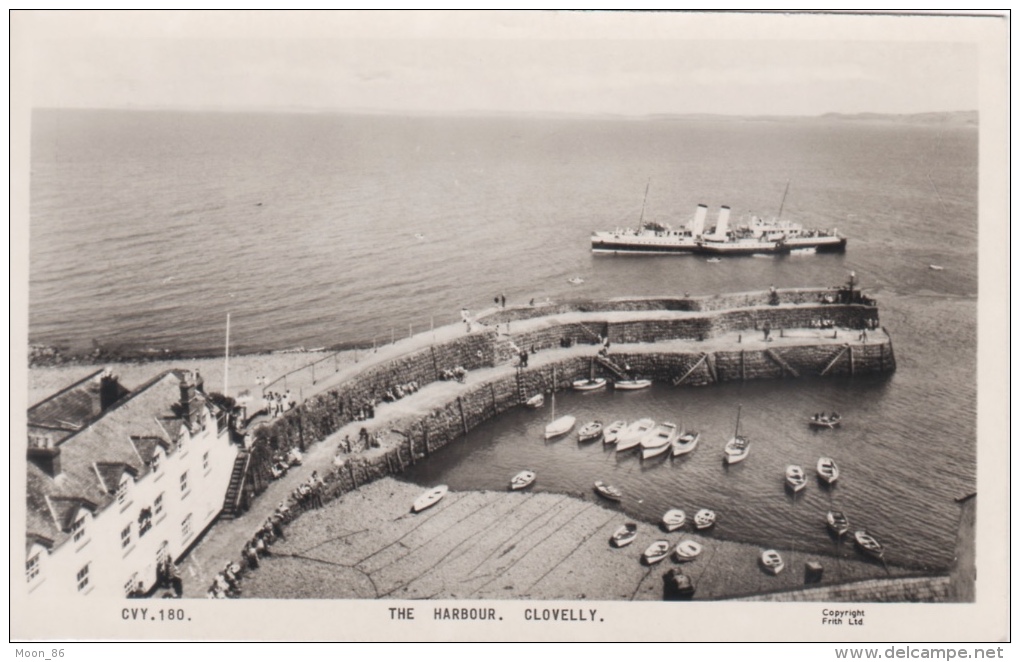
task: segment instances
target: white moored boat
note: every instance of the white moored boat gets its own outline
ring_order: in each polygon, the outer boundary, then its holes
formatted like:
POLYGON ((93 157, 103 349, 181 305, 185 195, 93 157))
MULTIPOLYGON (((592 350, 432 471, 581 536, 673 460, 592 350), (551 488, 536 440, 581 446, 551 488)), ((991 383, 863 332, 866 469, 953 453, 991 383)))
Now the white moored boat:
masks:
POLYGON ((837 465, 831 458, 823 457, 818 460, 816 468, 819 478, 828 485, 834 484, 837 480, 839 476, 839 470, 837 465))
POLYGON ((672 456, 677 457, 689 453, 695 449, 700 438, 700 432, 695 431, 691 432, 683 431, 672 444, 672 456))
POLYGON ((664 540, 659 540, 652 543, 643 553, 642 558, 646 564, 651 565, 659 562, 666 558, 669 554, 670 545, 668 541, 664 540))
POLYGON ((440 485, 426 492, 413 502, 412 507, 412 511, 416 513, 420 512, 432 506, 444 497, 448 490, 448 485, 440 485))
POLYGON ((686 539, 679 542, 675 550, 674 555, 677 561, 682 562, 690 561, 696 558, 702 552, 703 548, 701 544, 692 540, 686 539))
POLYGON ((572 384, 572 389, 579 391, 591 391, 600 389, 606 386, 607 380, 604 378, 598 377, 600 378, 575 380, 572 384))
POLYGON ((642 460, 649 459, 663 455, 668 454, 671 448, 669 444, 666 444, 658 447, 648 448, 642 448, 641 455, 642 460))
POLYGON ((643 438, 654 429, 655 425, 654 419, 646 418, 642 418, 632 423, 620 433, 617 439, 616 448, 618 452, 627 450, 639 446, 643 438))
POLYGON ((881 560, 884 554, 884 549, 881 543, 871 534, 865 530, 859 530, 854 533, 854 541, 858 548, 863 552, 868 555, 881 560))
POLYGON ((681 509, 671 509, 665 513, 662 519, 662 526, 668 533, 682 528, 686 522, 686 513, 681 509))
POLYGON ((661 447, 669 447, 675 440, 679 438, 679 430, 676 424, 669 422, 660 423, 641 439, 641 447, 647 449, 657 449, 661 447))
POLYGON ((604 429, 603 434, 603 440, 605 444, 612 444, 616 443, 620 434, 627 426, 627 422, 623 420, 616 420, 604 429))
POLYGON ((615 547, 623 547, 633 542, 637 535, 637 524, 632 522, 627 522, 616 530, 612 535, 610 539, 610 544, 615 547))
POLYGON ((622 492, 614 486, 604 483, 604 481, 599 480, 594 483, 594 488, 597 494, 609 500, 616 501, 622 501, 622 492))
POLYGON ((536 475, 533 471, 525 470, 515 475, 511 480, 511 490, 518 490, 523 489, 533 484, 536 479, 536 475))
POLYGON ((750 441, 739 434, 740 410, 738 406, 738 412, 736 428, 734 435, 726 444, 724 450, 726 463, 731 464, 739 462, 745 459, 749 455, 750 441))
POLYGON ((826 519, 828 528, 838 537, 845 535, 850 530, 850 524, 846 515, 840 511, 828 511, 826 519))
POLYGON ((803 468, 797 465, 787 465, 785 472, 785 483, 794 493, 798 492, 806 486, 807 479, 803 468))
POLYGON ((785 565, 779 553, 775 550, 766 550, 761 553, 761 562, 764 568, 773 575, 776 575, 784 569, 785 565))
POLYGON ((652 381, 649 379, 636 379, 632 380, 619 380, 614 383, 614 388, 618 390, 637 390, 647 388, 652 385, 652 381))
POLYGON ((588 442, 596 440, 603 434, 603 425, 601 421, 596 420, 586 424, 578 431, 578 438, 579 442, 588 442))
POLYGON ((545 438, 549 439, 563 435, 569 432, 574 426, 576 422, 576 417, 569 415, 564 415, 554 420, 545 427, 545 438))
POLYGON ((712 511, 708 509, 701 509, 695 514, 694 521, 696 529, 703 530, 712 527, 716 521, 716 514, 712 511))
POLYGON ((527 407, 534 408, 541 408, 544 404, 544 396, 542 393, 538 393, 529 398, 525 403, 527 407))

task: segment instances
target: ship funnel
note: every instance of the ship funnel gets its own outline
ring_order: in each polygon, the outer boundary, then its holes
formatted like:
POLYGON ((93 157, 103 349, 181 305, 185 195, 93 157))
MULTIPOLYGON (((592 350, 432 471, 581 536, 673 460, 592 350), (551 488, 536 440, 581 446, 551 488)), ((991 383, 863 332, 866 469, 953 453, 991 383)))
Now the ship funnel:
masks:
POLYGON ((728 206, 722 206, 720 209, 714 235, 719 238, 725 238, 728 228, 730 209, 728 206))
POLYGON ((703 204, 699 204, 697 208, 696 213, 691 226, 691 232, 692 236, 697 237, 702 235, 704 231, 705 222, 707 214, 707 207, 703 204))

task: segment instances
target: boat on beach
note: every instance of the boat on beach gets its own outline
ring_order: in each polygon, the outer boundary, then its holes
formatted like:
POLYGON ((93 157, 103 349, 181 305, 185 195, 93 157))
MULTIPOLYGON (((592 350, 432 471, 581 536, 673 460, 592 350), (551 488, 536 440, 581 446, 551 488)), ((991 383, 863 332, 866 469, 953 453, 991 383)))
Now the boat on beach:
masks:
POLYGON ((572 388, 577 391, 591 391, 603 388, 607 383, 607 379, 599 377, 601 378, 575 380, 572 384, 572 388))
POLYGON ((603 440, 605 444, 613 444, 617 442, 619 434, 627 427, 627 422, 623 420, 616 420, 604 429, 603 434, 603 440))
POLYGON ((703 547, 701 544, 692 540, 686 539, 679 542, 676 547, 674 553, 674 558, 680 562, 685 562, 693 560, 702 553, 703 547))
POLYGON ((749 454, 750 443, 749 439, 740 435, 739 431, 740 415, 741 409, 739 406, 736 427, 734 435, 727 443, 724 448, 724 457, 727 464, 731 464, 743 461, 749 454))
POLYGON ((671 509, 664 514, 661 522, 663 527, 668 533, 682 528, 685 524, 687 519, 685 512, 681 509, 671 509))
POLYGON ((610 539, 610 544, 614 547, 623 547, 630 544, 636 539, 637 533, 637 524, 632 522, 627 522, 616 530, 612 535, 610 539))
POLYGON ((841 537, 847 533, 851 527, 848 519, 844 513, 840 511, 829 511, 826 516, 827 526, 837 537, 841 537))
POLYGON ((617 439, 616 448, 618 452, 625 451, 640 445, 642 440, 655 426, 655 422, 649 418, 643 418, 632 423, 619 434, 617 439))
POLYGON ((511 480, 511 490, 518 490, 526 488, 535 482, 537 476, 536 476, 535 472, 528 470, 524 470, 515 475, 511 480))
POLYGON ((414 501, 412 505, 412 511, 416 513, 420 512, 434 505, 445 496, 448 491, 448 485, 439 485, 423 494, 414 501))
POLYGON ((652 384, 652 380, 648 379, 635 379, 631 380, 618 380, 614 382, 614 388, 618 390, 638 390, 650 387, 652 384))
POLYGON ((614 486, 606 484, 604 481, 599 480, 594 483, 594 491, 600 496, 609 500, 618 502, 622 500, 622 492, 614 486))
POLYGON ((668 541, 664 540, 657 540, 650 545, 642 554, 642 559, 646 565, 652 565, 661 561, 669 555, 670 545, 668 541))
POLYGON ((690 600, 696 591, 695 584, 691 578, 678 568, 672 568, 663 574, 664 592, 664 597, 668 600, 690 600))
POLYGON ((692 432, 683 431, 672 444, 672 456, 676 457, 684 455, 693 451, 696 447, 700 438, 700 432, 696 431, 692 432))
POLYGON ((716 514, 712 510, 706 509, 701 509, 695 514, 694 523, 696 529, 703 530, 712 527, 716 521, 716 514))
POLYGON ((785 483, 795 494, 806 486, 807 479, 803 468, 797 465, 787 465, 785 472, 785 483))
POLYGON ((595 420, 584 425, 578 432, 578 442, 587 442, 594 441, 603 435, 603 425, 601 421, 595 420))
POLYGON ((865 530, 859 530, 854 533, 854 541, 856 545, 861 551, 870 556, 877 559, 882 559, 884 555, 884 549, 881 543, 871 534, 865 530))
POLYGON ((818 460, 816 468, 817 473, 820 479, 830 486, 838 480, 839 474, 839 470, 834 460, 826 457, 823 457, 818 460))
POLYGON ((760 559, 763 567, 769 572, 774 575, 776 575, 784 569, 785 565, 780 554, 775 550, 766 550, 761 553, 760 559))

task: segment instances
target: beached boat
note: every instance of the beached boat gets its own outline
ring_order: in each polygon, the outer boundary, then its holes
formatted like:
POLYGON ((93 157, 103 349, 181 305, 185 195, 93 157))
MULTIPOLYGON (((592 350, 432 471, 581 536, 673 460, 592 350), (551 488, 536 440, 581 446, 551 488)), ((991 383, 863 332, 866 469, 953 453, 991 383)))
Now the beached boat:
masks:
POLYGON ((865 530, 859 530, 854 533, 854 541, 858 548, 863 552, 868 555, 878 559, 882 559, 884 554, 884 549, 881 543, 871 534, 865 530))
POLYGON ((706 509, 701 509, 695 514, 694 521, 695 528, 701 530, 712 527, 716 521, 716 515, 712 510, 706 509))
POLYGON ((679 542, 676 547, 674 553, 674 558, 680 562, 685 562, 693 560, 703 552, 703 546, 699 543, 692 540, 686 539, 679 542))
POLYGON ((609 485, 600 480, 594 483, 594 489, 598 495, 609 500, 616 501, 621 501, 622 497, 622 492, 617 488, 615 486, 609 485))
POLYGON ((610 544, 615 547, 623 547, 630 544, 636 539, 637 533, 637 524, 632 522, 627 522, 616 530, 612 535, 610 539, 610 544))
POLYGON ((826 428, 831 429, 840 425, 841 421, 841 416, 837 413, 833 412, 831 415, 827 416, 823 414, 817 414, 808 421, 810 427, 815 428, 826 428))
POLYGON ((578 432, 578 438, 579 442, 588 442, 596 440, 603 434, 603 425, 601 421, 596 420, 586 423, 578 432))
POLYGON ((544 404, 544 396, 541 392, 530 397, 525 403, 527 407, 534 408, 541 408, 544 404))
POLYGON ((828 528, 838 537, 845 535, 850 530, 850 524, 848 519, 844 513, 840 511, 828 511, 826 518, 828 528))
POLYGON ((416 513, 420 512, 432 506, 444 497, 448 490, 448 485, 439 485, 423 494, 414 501, 412 505, 412 511, 416 513))
POLYGON ((537 475, 532 471, 528 470, 524 470, 515 475, 511 480, 511 490, 518 490, 526 488, 535 482, 537 475))
POLYGON ((820 479, 829 485, 835 484, 839 476, 839 470, 834 460, 826 457, 823 457, 818 460, 816 468, 817 473, 820 479))
POLYGON ((695 584, 691 578, 678 568, 672 568, 663 575, 664 591, 664 598, 668 600, 690 600, 693 596, 696 590, 695 584))
POLYGON ((662 526, 667 532, 671 532, 681 528, 686 524, 686 513, 681 509, 671 509, 665 513, 662 519, 662 526))
POLYGON ((798 492, 806 486, 807 479, 803 468, 797 465, 787 465, 785 472, 785 483, 794 493, 798 492))
POLYGON ((604 429, 603 434, 603 440, 605 444, 612 444, 616 443, 620 434, 627 426, 627 422, 623 420, 616 420, 604 429))
POLYGON ((652 543, 642 554, 642 560, 648 565, 652 565, 661 561, 669 555, 670 545, 668 541, 664 540, 659 540, 652 543))
POLYGON ((695 449, 700 438, 700 431, 687 432, 686 430, 681 432, 677 439, 672 444, 672 456, 677 457, 689 453, 695 449))
POLYGON ((635 379, 631 380, 619 380, 614 382, 614 388, 618 390, 637 390, 647 388, 652 385, 652 380, 648 379, 635 379))
POLYGON ((761 553, 760 559, 763 567, 769 572, 774 575, 776 575, 784 569, 785 565, 780 554, 775 550, 766 550, 761 553))
POLYGON ((575 380, 572 384, 572 389, 579 391, 591 391, 603 388, 607 385, 607 380, 604 378, 598 377, 600 378, 575 380))
POLYGON ((731 464, 739 462, 745 459, 749 453, 750 443, 749 439, 740 435, 739 431, 740 415, 741 409, 739 406, 736 427, 734 435, 727 443, 724 448, 724 456, 727 464, 731 464))
POLYGON ((644 437, 655 428, 655 421, 649 418, 642 418, 632 423, 619 434, 617 439, 616 448, 618 452, 627 450, 639 446, 644 437))

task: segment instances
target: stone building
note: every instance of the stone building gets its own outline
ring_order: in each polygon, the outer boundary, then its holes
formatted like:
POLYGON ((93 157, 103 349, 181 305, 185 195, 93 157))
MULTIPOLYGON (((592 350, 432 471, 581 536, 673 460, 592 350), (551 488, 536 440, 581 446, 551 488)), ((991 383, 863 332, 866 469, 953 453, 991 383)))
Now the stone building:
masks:
POLYGON ((204 392, 201 376, 182 370, 166 371, 131 392, 108 370, 101 370, 32 406, 28 412, 27 487, 25 580, 30 597, 81 595, 121 597, 133 592, 149 593, 157 587, 159 570, 164 559, 179 559, 219 515, 238 450, 231 442, 228 413, 215 406, 204 392))

